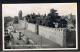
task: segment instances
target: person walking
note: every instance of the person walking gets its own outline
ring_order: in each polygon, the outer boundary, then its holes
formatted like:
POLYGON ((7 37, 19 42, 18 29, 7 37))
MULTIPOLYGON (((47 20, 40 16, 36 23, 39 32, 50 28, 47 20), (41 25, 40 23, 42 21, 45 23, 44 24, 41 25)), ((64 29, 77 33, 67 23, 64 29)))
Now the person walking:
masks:
POLYGON ((24 33, 23 35, 20 31, 17 39, 20 40, 22 40, 22 38, 24 35, 24 33))

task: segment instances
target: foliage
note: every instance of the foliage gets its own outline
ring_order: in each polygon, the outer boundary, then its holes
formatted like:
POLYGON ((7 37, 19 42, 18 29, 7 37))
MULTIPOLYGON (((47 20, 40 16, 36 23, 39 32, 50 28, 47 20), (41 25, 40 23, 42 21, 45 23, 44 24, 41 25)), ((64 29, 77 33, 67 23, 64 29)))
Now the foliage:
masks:
POLYGON ((4 17, 4 25, 6 29, 8 23, 13 20, 13 18, 9 16, 5 16, 7 17, 4 17))
POLYGON ((14 22, 16 25, 19 21, 17 16, 15 16, 14 18, 14 22))
POLYGON ((25 16, 26 20, 30 23, 32 23, 36 24, 36 23, 40 25, 51 27, 55 28, 55 23, 58 23, 58 27, 61 28, 59 27, 63 28, 67 26, 67 21, 66 20, 61 18, 62 17, 57 14, 59 13, 55 13, 58 11, 56 10, 52 9, 51 8, 50 13, 47 14, 49 15, 43 14, 45 15, 39 15, 41 14, 36 15, 35 13, 29 14, 25 16))

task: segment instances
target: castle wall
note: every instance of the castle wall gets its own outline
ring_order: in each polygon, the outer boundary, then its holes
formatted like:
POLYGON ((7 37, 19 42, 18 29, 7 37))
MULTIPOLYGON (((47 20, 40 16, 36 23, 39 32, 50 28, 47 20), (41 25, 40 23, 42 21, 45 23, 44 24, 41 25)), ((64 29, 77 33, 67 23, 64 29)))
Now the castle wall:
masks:
MULTIPOLYGON (((65 43, 66 39, 65 41, 66 37, 66 35, 65 28, 51 28, 39 25, 39 35, 40 35, 56 43, 62 46, 63 48, 64 46, 66 42, 65 43)), ((28 30, 33 31, 31 32, 36 32, 36 25, 34 24, 28 23, 28 30)))
POLYGON ((66 40, 65 39, 66 37, 64 36, 66 36, 64 29, 65 30, 64 28, 52 28, 41 26, 39 26, 39 34, 48 39, 62 46, 63 48, 66 40), (65 37, 65 38, 64 38, 64 37, 65 37))
POLYGON ((36 30, 36 25, 31 23, 28 23, 28 28, 27 29, 33 32, 37 31, 36 30))

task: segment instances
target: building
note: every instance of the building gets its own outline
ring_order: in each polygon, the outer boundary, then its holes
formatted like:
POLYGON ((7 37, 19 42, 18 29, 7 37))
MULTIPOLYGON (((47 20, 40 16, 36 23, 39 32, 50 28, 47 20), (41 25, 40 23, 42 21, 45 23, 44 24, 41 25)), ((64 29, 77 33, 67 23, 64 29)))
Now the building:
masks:
POLYGON ((19 15, 19 19, 22 20, 22 10, 20 10, 18 14, 19 15))

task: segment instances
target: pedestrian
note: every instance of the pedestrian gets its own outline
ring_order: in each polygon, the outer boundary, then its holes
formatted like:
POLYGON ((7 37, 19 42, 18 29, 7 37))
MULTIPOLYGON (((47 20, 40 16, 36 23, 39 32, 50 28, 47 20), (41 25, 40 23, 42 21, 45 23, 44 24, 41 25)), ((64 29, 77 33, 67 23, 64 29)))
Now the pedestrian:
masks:
POLYGON ((20 31, 18 37, 19 40, 21 40, 24 35, 24 33, 23 35, 20 31))
POLYGON ((11 23, 9 27, 7 27, 8 33, 14 32, 13 31, 13 25, 12 27, 11 23))

